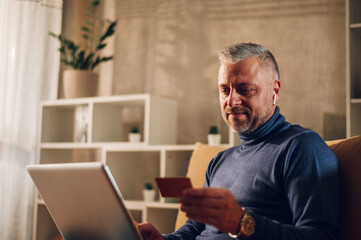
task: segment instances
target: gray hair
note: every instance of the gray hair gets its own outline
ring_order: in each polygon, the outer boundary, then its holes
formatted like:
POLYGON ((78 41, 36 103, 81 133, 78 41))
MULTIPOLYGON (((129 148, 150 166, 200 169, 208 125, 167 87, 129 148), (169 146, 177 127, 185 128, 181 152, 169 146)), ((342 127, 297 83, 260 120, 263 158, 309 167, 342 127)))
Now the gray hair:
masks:
POLYGON ((272 53, 268 49, 263 46, 259 44, 251 43, 237 43, 227 47, 219 52, 219 60, 222 64, 222 62, 226 62, 234 64, 241 61, 251 57, 256 57, 260 60, 262 65, 271 65, 275 71, 277 80, 279 80, 279 72, 278 65, 272 53))

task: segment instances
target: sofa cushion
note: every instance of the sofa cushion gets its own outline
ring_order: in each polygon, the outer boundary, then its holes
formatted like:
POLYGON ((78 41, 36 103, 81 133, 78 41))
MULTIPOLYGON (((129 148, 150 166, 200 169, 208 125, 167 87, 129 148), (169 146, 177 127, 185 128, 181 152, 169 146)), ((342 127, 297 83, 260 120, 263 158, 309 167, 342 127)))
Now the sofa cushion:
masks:
POLYGON ((340 217, 341 239, 361 239, 361 136, 358 136, 342 140, 328 141, 326 142, 331 149, 336 155, 340 163, 340 217))
MULTIPOLYGON (((205 180, 205 176, 206 170, 210 161, 221 151, 227 149, 227 147, 217 146, 211 146, 197 142, 189 162, 187 174, 186 176, 191 178, 192 184, 193 187, 198 188, 202 187, 205 180)), ((178 211, 177 219, 175 226, 175 230, 182 226, 186 221, 187 218, 184 212, 178 211)))

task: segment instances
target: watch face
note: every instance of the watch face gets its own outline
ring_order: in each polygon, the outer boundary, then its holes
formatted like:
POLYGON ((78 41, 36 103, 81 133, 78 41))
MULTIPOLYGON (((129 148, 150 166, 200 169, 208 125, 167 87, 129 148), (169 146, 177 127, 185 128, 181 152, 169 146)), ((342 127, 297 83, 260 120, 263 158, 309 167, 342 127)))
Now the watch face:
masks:
POLYGON ((242 235, 246 236, 246 237, 250 236, 254 233, 255 229, 255 222, 254 218, 246 213, 245 217, 242 220, 241 227, 242 235))

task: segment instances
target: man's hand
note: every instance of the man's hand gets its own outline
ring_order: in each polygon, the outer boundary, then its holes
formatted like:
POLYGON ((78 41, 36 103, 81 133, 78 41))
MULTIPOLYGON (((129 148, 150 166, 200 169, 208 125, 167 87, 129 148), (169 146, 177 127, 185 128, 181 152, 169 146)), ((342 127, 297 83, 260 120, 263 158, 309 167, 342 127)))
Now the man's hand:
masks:
POLYGON ((196 221, 213 225, 219 230, 223 232, 237 234, 240 220, 244 213, 243 208, 238 203, 231 192, 227 189, 215 188, 190 188, 184 190, 181 200, 181 210, 185 212, 188 217, 196 221))
POLYGON ((165 239, 154 226, 150 223, 139 223, 134 221, 134 223, 139 230, 144 240, 163 240, 165 239))

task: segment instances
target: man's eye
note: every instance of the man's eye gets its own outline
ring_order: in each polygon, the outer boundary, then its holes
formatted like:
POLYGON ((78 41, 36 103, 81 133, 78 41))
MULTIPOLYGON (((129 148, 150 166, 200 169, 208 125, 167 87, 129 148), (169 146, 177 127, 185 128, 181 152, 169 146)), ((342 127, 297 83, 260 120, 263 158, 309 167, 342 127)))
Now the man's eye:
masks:
POLYGON ((229 89, 223 88, 219 90, 221 91, 220 92, 223 94, 228 94, 229 93, 229 89))
POLYGON ((242 95, 246 96, 250 96, 253 95, 254 91, 254 89, 250 89, 246 88, 247 89, 240 89, 239 91, 242 95))

